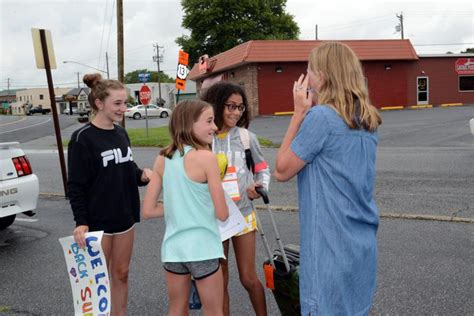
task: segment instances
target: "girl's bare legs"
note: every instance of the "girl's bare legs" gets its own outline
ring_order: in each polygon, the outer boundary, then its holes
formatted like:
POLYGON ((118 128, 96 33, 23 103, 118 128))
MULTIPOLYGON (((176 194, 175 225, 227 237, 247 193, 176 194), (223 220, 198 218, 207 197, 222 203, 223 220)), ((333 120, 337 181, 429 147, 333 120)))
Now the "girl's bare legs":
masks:
POLYGON ((134 227, 131 230, 123 234, 108 236, 104 235, 102 241, 102 245, 106 259, 110 278, 111 280, 111 307, 112 315, 117 316, 125 316, 126 312, 128 297, 128 281, 129 267, 133 249, 134 235, 134 227))
POLYGON ((255 263, 256 243, 256 231, 253 231, 240 236, 236 236, 231 239, 233 244, 239 275, 240 281, 248 293, 254 310, 257 316, 267 315, 264 288, 257 275, 255 263))
POLYGON ((224 254, 226 259, 221 259, 221 266, 223 277, 224 283, 224 287, 223 291, 224 295, 223 306, 223 312, 225 316, 229 316, 230 314, 230 308, 228 286, 229 281, 228 262, 229 244, 229 240, 227 240, 223 242, 224 254))
MULTIPOLYGON (((203 309, 203 316, 219 316, 223 315, 224 284, 222 270, 220 267, 219 270, 213 274, 203 279, 196 280, 196 284, 199 294, 203 309)), ((189 293, 189 291, 185 293, 189 293)))
MULTIPOLYGON (((165 271, 169 302, 169 307, 168 316, 189 316, 189 309, 188 305, 189 301, 189 296, 191 285, 191 279, 189 274, 181 275, 165 271)), ((199 295, 201 292, 199 288, 199 295)))

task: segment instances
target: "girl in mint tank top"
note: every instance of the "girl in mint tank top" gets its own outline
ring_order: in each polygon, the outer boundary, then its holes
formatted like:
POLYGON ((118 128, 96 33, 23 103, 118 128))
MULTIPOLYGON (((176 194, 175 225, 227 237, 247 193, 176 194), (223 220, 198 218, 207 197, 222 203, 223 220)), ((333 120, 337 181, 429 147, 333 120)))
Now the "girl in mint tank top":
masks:
POLYGON ((187 100, 179 103, 173 112, 169 125, 169 131, 173 142, 161 151, 155 162, 152 177, 145 195, 142 215, 146 219, 164 216, 166 228, 161 250, 161 257, 165 271, 169 302, 169 315, 188 315, 188 301, 191 284, 191 276, 195 279, 205 315, 223 315, 223 304, 224 282, 219 259, 224 258, 223 248, 216 219, 224 221, 228 216, 228 211, 221 182, 217 158, 209 148, 217 128, 214 122, 214 113, 211 104, 197 100, 187 100), (161 193, 163 193, 163 204, 156 203, 161 193))

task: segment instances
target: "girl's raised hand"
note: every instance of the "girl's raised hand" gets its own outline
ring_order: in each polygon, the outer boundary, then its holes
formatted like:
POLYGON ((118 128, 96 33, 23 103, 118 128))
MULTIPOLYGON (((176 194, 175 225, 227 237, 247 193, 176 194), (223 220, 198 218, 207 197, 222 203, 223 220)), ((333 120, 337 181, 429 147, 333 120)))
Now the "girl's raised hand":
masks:
POLYGON ((298 80, 294 82, 293 92, 294 104, 294 115, 305 115, 307 111, 311 108, 313 96, 313 93, 311 89, 308 90, 309 75, 301 74, 298 80))

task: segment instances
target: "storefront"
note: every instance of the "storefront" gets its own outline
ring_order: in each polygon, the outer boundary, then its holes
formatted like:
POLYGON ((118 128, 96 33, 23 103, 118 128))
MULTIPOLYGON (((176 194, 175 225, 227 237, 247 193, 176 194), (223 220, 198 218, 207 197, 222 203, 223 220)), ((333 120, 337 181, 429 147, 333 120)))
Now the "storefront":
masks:
MULTIPOLYGON (((351 47, 362 62, 371 100, 376 107, 406 107, 416 105, 431 105, 436 106, 447 103, 474 103, 474 54, 417 55, 409 40, 351 40, 342 42, 351 47)), ((277 112, 293 111, 291 87, 300 74, 306 72, 308 56, 311 50, 324 41, 293 41, 273 40, 271 41, 249 41, 213 57, 203 59, 203 63, 196 63, 187 78, 196 82, 198 90, 212 82, 223 80, 234 82, 244 87, 249 100, 252 115, 271 115, 277 112)))

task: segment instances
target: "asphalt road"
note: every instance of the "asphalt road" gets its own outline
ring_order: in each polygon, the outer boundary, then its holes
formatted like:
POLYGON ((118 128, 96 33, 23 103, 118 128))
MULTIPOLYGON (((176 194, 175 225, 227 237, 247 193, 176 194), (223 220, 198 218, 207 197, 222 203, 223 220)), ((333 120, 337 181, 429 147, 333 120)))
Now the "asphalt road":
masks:
MULTIPOLYGON (((474 107, 396 111, 382 113, 384 123, 380 129, 380 143, 377 160, 376 200, 382 214, 394 213, 403 215, 418 214, 428 217, 437 216, 472 219, 474 200, 474 136, 469 133, 468 120, 474 116, 474 107)), ((445 221, 394 219, 382 218, 378 235, 379 245, 378 283, 373 310, 374 314, 393 315, 474 315, 473 261, 474 255, 474 224, 445 221)), ((72 312, 71 293, 66 274, 64 261, 58 239, 72 233, 72 217, 68 203, 63 198, 44 194, 39 202, 37 221, 18 220, 9 229, 0 232, 0 314, 33 315, 66 315, 72 312)), ((163 315, 166 310, 166 294, 159 254, 159 248, 164 230, 162 219, 139 224, 131 271, 129 315, 163 315)), ((53 152, 54 136, 48 136, 21 144, 27 151, 34 171, 40 179, 42 193, 62 193, 57 154, 53 152)), ((250 126, 258 135, 276 142, 281 142, 289 117, 259 117, 250 126)), ((233 315, 252 315, 247 295, 240 285, 234 265, 231 265, 231 310, 233 315)), ((270 194, 271 204, 297 207, 296 184, 294 180, 284 184, 273 181, 270 194)), ((299 243, 298 214, 294 212, 275 212, 284 243, 299 243)), ((134 148, 134 157, 140 166, 151 166, 158 149, 134 148)), ((266 290, 269 315, 279 315, 271 292, 266 290)), ((275 149, 264 149, 270 166, 274 165, 275 149)), ((265 260, 264 250, 259 239, 257 265, 265 260)), ((144 125, 145 120, 135 121, 127 120, 127 127, 144 125)), ((166 120, 152 119, 150 126, 166 125, 166 120)), ((270 227, 268 215, 262 210, 261 215, 265 227, 270 227)), ((71 126, 63 131, 66 138, 76 126, 71 126)), ((268 228, 269 240, 274 239, 268 228)))
MULTIPOLYGON (((52 115, 41 115, 37 114, 30 116, 10 116, 0 115, 0 142, 10 142, 14 141, 22 143, 31 141, 50 135, 54 135, 54 124, 52 115)), ((76 116, 71 117, 64 115, 59 115, 59 125, 61 130, 76 124, 78 120, 76 116)))

